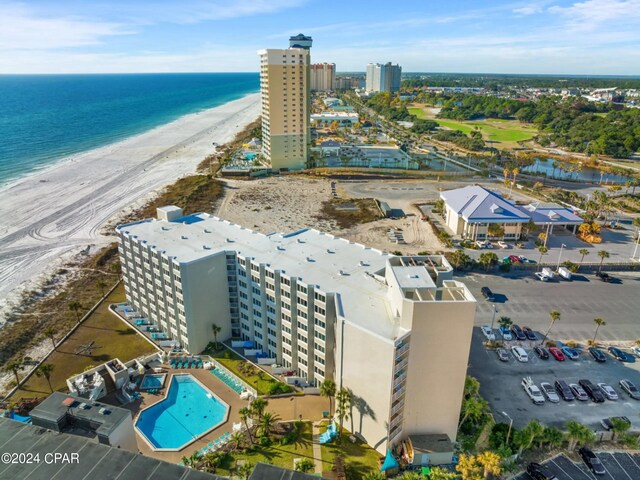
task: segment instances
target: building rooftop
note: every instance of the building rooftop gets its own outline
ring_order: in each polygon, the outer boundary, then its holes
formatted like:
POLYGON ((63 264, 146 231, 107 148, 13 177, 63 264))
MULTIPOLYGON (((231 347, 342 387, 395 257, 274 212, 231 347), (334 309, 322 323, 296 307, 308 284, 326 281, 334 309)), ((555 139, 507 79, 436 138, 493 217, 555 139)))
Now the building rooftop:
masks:
POLYGON ((531 204, 524 206, 518 206, 518 208, 530 217, 537 224, 545 223, 560 224, 580 224, 584 221, 570 209, 554 204, 531 204))
MULTIPOLYGON (((60 478, 77 480, 86 479, 149 480, 228 480, 222 477, 190 469, 141 455, 137 453, 100 444, 88 438, 58 432, 0 417, 0 450, 4 453, 15 453, 39 455, 40 461, 32 463, 17 463, 0 465, 0 478, 13 479, 48 480, 55 478, 60 478), (58 454, 79 454, 77 463, 64 462, 60 457, 56 462, 52 457, 45 456, 54 452, 58 454)), ((282 477, 263 477, 259 480, 278 480, 282 477)))
POLYGON ((108 436, 125 420, 132 417, 129 410, 114 406, 91 401, 85 398, 78 397, 59 392, 54 392, 30 412, 33 421, 40 419, 47 422, 56 423, 65 425, 72 422, 62 421, 63 417, 70 417, 70 419, 80 419, 85 420, 95 427, 95 432, 98 434, 108 436))
MULTIPOLYGON (((387 286, 384 282, 384 273, 388 260, 397 257, 314 229, 306 229, 288 234, 276 233, 264 235, 205 213, 199 213, 179 218, 173 222, 151 219, 117 227, 126 236, 132 236, 171 257, 174 263, 186 264, 200 260, 223 251, 236 251, 240 256, 254 258, 256 262, 267 265, 292 277, 296 277, 308 285, 317 285, 322 291, 339 293, 342 309, 347 322, 353 322, 387 339, 391 340, 404 333, 390 306, 387 286)), ((430 265, 421 267, 428 277, 427 269, 430 265)))
POLYGON ((424 452, 431 453, 448 453, 454 451, 454 446, 447 434, 426 434, 422 435, 409 435, 409 438, 414 449, 424 452))
POLYGON ((478 185, 473 185, 457 189, 441 192, 440 196, 446 203, 449 207, 468 222, 480 222, 484 221, 503 222, 510 222, 523 223, 529 221, 529 216, 498 194, 478 185))

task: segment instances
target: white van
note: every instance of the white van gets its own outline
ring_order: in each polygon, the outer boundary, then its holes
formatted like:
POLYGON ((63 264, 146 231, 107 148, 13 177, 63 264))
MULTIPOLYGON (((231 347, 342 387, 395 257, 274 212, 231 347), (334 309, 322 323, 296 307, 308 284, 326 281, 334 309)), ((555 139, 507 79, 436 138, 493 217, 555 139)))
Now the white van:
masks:
POLYGON ((525 350, 522 348, 518 346, 513 346, 511 349, 512 353, 516 359, 520 362, 528 362, 528 356, 525 350))
POLYGON ((558 274, 563 278, 567 280, 571 280, 572 276, 572 274, 570 270, 566 267, 562 266, 558 268, 558 274))

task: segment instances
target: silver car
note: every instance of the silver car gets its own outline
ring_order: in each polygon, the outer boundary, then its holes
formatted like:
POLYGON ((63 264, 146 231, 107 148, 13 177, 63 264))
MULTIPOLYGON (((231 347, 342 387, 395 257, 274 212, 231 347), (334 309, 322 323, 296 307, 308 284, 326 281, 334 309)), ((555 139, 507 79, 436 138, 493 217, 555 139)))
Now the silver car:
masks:
POLYGON ((574 383, 570 383, 569 386, 576 399, 580 401, 588 401, 589 397, 584 389, 579 385, 574 383))
POLYGON ((598 383, 597 385, 608 400, 610 400, 614 401, 619 399, 619 397, 617 393, 610 385, 603 383, 598 383))
POLYGON ((554 403, 559 403, 559 397, 555 389, 551 384, 546 382, 541 382, 540 387, 542 391, 547 398, 549 402, 554 403))

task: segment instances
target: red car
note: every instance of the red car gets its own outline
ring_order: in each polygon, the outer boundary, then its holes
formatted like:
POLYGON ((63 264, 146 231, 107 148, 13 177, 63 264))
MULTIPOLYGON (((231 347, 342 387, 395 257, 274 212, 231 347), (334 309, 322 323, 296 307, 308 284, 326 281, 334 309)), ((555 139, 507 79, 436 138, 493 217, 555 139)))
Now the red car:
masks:
POLYGON ((550 347, 549 349, 549 353, 558 361, 562 361, 566 360, 566 357, 560 349, 556 347, 550 347))
POLYGON ((521 263, 520 257, 515 255, 511 255, 508 257, 511 263, 521 263))

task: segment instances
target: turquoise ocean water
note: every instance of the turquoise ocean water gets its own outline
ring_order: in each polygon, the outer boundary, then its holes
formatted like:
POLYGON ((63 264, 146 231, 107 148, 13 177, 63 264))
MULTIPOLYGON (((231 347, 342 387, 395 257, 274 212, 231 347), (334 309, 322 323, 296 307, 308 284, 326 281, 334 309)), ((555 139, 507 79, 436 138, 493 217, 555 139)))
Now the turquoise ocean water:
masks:
POLYGON ((0 185, 47 166, 64 157, 109 144, 169 122, 183 115, 218 106, 259 90, 259 78, 257 73, 194 73, 188 74, 40 75, 0 75, 0 185))

